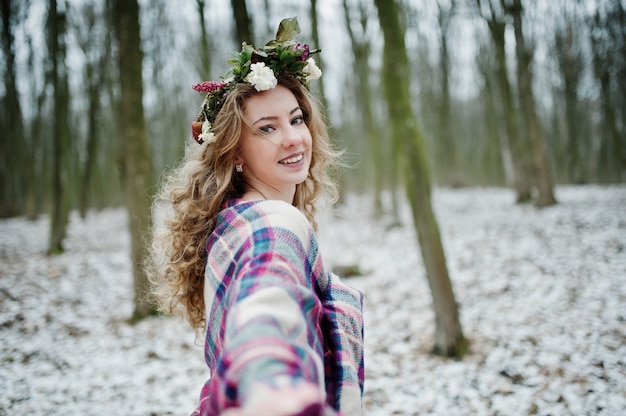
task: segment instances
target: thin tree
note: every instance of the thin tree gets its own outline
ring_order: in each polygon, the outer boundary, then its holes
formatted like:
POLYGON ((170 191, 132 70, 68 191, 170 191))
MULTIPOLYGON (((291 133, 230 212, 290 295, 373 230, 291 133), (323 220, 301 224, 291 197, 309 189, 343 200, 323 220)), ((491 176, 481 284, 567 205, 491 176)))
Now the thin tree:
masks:
POLYGON ((532 200, 531 188, 533 183, 532 168, 527 143, 523 141, 520 132, 520 124, 515 107, 515 99, 508 73, 506 47, 505 40, 506 22, 504 13, 505 5, 504 0, 500 0, 499 4, 494 0, 475 0, 479 13, 485 20, 495 48, 497 67, 497 89, 500 94, 500 104, 502 108, 502 117, 506 132, 507 146, 503 147, 503 151, 509 152, 505 160, 511 161, 512 169, 505 172, 514 175, 507 180, 516 192, 516 201, 521 204, 532 200))
POLYGON ((254 44, 254 39, 252 33, 252 24, 245 0, 231 0, 231 4, 235 20, 235 37, 239 44, 243 42, 250 44, 254 44))
POLYGON ((31 36, 27 34, 26 41, 28 48, 28 56, 26 68, 26 74, 31 80, 32 95, 34 99, 34 104, 31 109, 33 115, 26 125, 30 132, 26 141, 28 148, 26 163, 26 195, 25 214, 28 219, 35 220, 44 209, 44 202, 47 198, 48 182, 43 180, 50 171, 47 163, 50 145, 50 140, 44 140, 44 136, 49 137, 44 131, 43 127, 46 116, 44 108, 46 101, 46 92, 51 73, 50 64, 43 72, 43 78, 38 82, 39 73, 36 67, 36 59, 39 49, 35 46, 31 36))
POLYGON ((381 194, 383 189, 384 167, 384 154, 381 144, 379 129, 376 123, 371 82, 371 67, 368 62, 371 52, 371 43, 368 37, 368 20, 369 12, 363 2, 358 2, 356 9, 356 23, 354 23, 347 0, 343 0, 344 17, 354 59, 354 88, 357 110, 361 120, 358 134, 364 135, 367 143, 367 152, 366 152, 368 172, 371 176, 366 179, 373 184, 373 199, 376 216, 382 215, 383 209, 381 194), (357 27, 358 32, 352 29, 353 24, 357 27))
POLYGON ((69 98, 69 82, 66 61, 66 4, 62 11, 55 0, 50 0, 47 25, 48 33, 48 58, 51 62, 51 79, 53 91, 53 123, 52 182, 52 197, 50 231, 48 254, 58 254, 63 252, 63 242, 69 220, 70 202, 69 169, 69 160, 71 151, 70 144, 69 98))
POLYGON ((118 60, 119 80, 121 88, 121 99, 118 112, 119 129, 119 157, 122 186, 128 216, 131 235, 131 255, 133 268, 135 299, 135 309, 133 315, 133 321, 141 319, 155 312, 155 306, 147 295, 149 287, 147 276, 143 266, 147 253, 146 237, 152 226, 151 215, 151 201, 150 190, 153 185, 152 162, 144 115, 143 98, 142 63, 143 57, 140 38, 139 6, 137 0, 114 0, 112 10, 118 44, 118 60))
POLYGON ((460 186, 464 185, 464 179, 460 165, 457 147, 454 142, 452 103, 450 83, 451 69, 449 45, 450 31, 451 22, 454 15, 456 3, 452 0, 448 7, 443 7, 441 0, 438 5, 439 38, 440 44, 440 93, 438 105, 439 109, 438 113, 439 119, 438 133, 439 139, 435 141, 437 150, 437 160, 440 167, 438 174, 444 184, 455 186, 460 186))
POLYGON ((196 0, 196 8, 198 12, 198 17, 200 29, 200 47, 199 54, 200 58, 199 69, 199 73, 203 79, 211 79, 211 63, 209 47, 209 40, 205 18, 205 0, 196 0))
MULTIPOLYGON (((328 102, 325 91, 325 85, 324 81, 325 77, 321 77, 317 86, 318 97, 320 102, 329 127, 329 132, 331 139, 336 140, 331 121, 328 115, 328 102)), ((319 34, 319 24, 317 4, 317 0, 310 0, 311 11, 312 43, 321 49, 321 44, 319 34)), ((344 195, 345 187, 343 183, 343 176, 339 175, 335 175, 337 172, 331 173, 335 176, 335 180, 340 184, 338 197, 341 204, 344 199, 344 195)), ((315 58, 320 69, 324 70, 324 64, 321 55, 317 55, 315 58)))
MULTIPOLYGON (((484 147, 479 161, 481 178, 480 183, 491 183, 498 178, 503 178, 511 175, 504 172, 512 169, 512 164, 509 158, 511 153, 503 151, 503 147, 508 147, 508 142, 502 138, 507 137, 502 123, 498 123, 498 114, 497 97, 494 66, 492 62, 493 54, 490 54, 490 47, 489 42, 483 42, 476 56, 476 65, 483 81, 483 87, 481 94, 485 131, 486 136, 484 147)), ((503 183, 494 182, 501 186, 503 183)))
POLYGON ((30 166, 25 160, 25 133, 20 101, 16 83, 16 52, 14 31, 19 22, 20 16, 19 12, 20 2, 13 0, 1 0, 0 5, 2 31, 0 35, 1 52, 4 57, 4 70, 3 77, 4 95, 0 97, 0 128, 2 132, 0 140, 0 152, 2 159, 0 166, 0 217, 12 216, 21 213, 25 197, 23 193, 25 176, 25 172, 30 166))
POLYGON ((513 0, 512 6, 508 9, 513 18, 516 46, 518 89, 518 93, 522 116, 525 122, 525 130, 530 143, 534 174, 534 181, 538 194, 535 204, 540 207, 550 206, 556 203, 554 195, 552 173, 546 149, 545 136, 537 112, 533 90, 533 75, 531 67, 533 55, 533 51, 526 40, 523 31, 523 11, 521 0, 513 0))
POLYGON ((465 352, 466 344, 460 323, 458 306, 455 299, 451 282, 449 277, 438 225, 432 208, 430 175, 427 163, 422 134, 412 110, 409 83, 409 63, 404 38, 405 34, 401 27, 399 10, 395 0, 375 0, 385 45, 383 57, 383 82, 392 134, 402 142, 405 157, 402 163, 407 196, 412 209, 414 223, 417 233, 428 280, 432 292, 436 330, 433 353, 446 356, 460 356, 465 352))
MULTIPOLYGON (((317 4, 317 0, 310 0, 311 10, 311 16, 312 38, 313 45, 320 47, 321 44, 319 36, 319 25, 317 4)), ((319 92, 319 98, 321 102, 323 108, 326 113, 328 108, 328 103, 325 92, 324 83, 324 78, 326 77, 322 77, 318 80, 319 92)), ((315 59, 316 59, 319 68, 323 70, 324 68, 323 61, 321 55, 317 55, 315 59)))
POLYGON ((87 101, 86 118, 87 125, 86 129, 87 141, 85 151, 85 160, 83 165, 79 193, 79 208, 81 217, 84 218, 90 203, 89 197, 96 167, 97 156, 99 149, 100 130, 99 125, 101 114, 101 90, 104 84, 104 72, 107 62, 109 48, 101 45, 106 45, 106 41, 101 34, 106 33, 99 24, 101 16, 97 12, 94 4, 83 4, 80 10, 83 20, 82 24, 77 24, 74 31, 79 46, 85 57, 84 72, 84 89, 87 101))
POLYGON ((597 10, 593 17, 591 32, 591 38, 593 57, 593 73, 599 88, 599 101, 601 122, 599 131, 600 141, 600 151, 598 167, 598 179, 603 182, 623 181, 626 176, 626 114, 626 56, 626 34, 623 29, 626 25, 626 12, 619 1, 610 1, 603 10, 597 10))
MULTIPOLYGON (((561 82, 560 97, 557 103, 565 107, 563 113, 564 118, 561 150, 565 158, 564 179, 571 183, 580 184, 589 180, 587 164, 591 161, 583 157, 585 149, 589 146, 590 141, 586 140, 583 130, 588 124, 585 115, 586 111, 583 103, 579 96, 579 90, 583 79, 585 67, 585 58, 582 53, 581 41, 579 31, 575 28, 582 24, 569 7, 564 15, 564 21, 556 27, 554 35, 555 56, 561 82)), ((567 3, 576 10, 582 6, 579 2, 567 3)), ((561 116, 561 112, 555 111, 555 117, 561 116)))

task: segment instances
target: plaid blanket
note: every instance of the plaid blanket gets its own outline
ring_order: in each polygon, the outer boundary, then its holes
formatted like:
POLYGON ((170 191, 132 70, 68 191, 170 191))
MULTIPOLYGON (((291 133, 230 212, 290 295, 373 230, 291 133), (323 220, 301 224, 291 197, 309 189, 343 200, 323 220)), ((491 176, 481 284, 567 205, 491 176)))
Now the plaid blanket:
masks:
POLYGON ((362 294, 342 283, 338 277, 325 269, 312 228, 302 213, 294 207, 282 201, 249 201, 233 200, 217 217, 215 230, 207 241, 208 257, 205 278, 205 292, 207 324, 205 356, 211 376, 201 391, 199 407, 194 411, 193 416, 218 415, 224 409, 235 407, 250 407, 257 399, 255 392, 314 383, 318 388, 328 407, 347 415, 360 415, 364 380, 362 294))

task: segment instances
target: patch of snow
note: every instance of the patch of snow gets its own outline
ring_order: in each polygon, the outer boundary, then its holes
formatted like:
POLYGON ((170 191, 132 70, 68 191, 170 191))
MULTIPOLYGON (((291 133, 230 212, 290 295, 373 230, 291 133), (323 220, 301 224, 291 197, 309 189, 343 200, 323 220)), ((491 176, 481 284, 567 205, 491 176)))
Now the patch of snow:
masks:
MULTIPOLYGON (((400 227, 391 227, 392 217, 374 218, 371 196, 350 194, 335 215, 321 218, 319 240, 328 266, 357 265, 364 275, 344 279, 365 293, 366 375, 365 403, 367 416, 411 415, 538 415, 559 414, 626 415, 626 186, 557 187, 558 206, 541 209, 515 203, 511 190, 495 188, 434 189, 433 200, 464 331, 470 342, 470 352, 460 361, 433 356, 434 322, 431 297, 411 219, 410 207, 402 199, 400 227)), ((189 415, 208 374, 201 345, 188 325, 177 318, 152 318, 131 326, 126 321, 133 311, 133 289, 126 212, 122 209, 91 211, 84 220, 72 213, 64 255, 47 257, 48 217, 31 222, 19 217, 0 221, 0 415, 189 415)))

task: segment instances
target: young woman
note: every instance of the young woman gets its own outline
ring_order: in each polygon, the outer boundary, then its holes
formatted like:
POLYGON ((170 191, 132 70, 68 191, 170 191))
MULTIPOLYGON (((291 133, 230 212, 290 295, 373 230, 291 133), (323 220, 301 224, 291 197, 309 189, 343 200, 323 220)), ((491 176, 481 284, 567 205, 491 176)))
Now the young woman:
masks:
POLYGON ((194 328, 206 331, 205 356, 211 375, 201 392, 200 403, 193 415, 361 415, 364 377, 362 295, 325 269, 314 234, 316 205, 325 193, 336 191, 326 172, 336 161, 319 108, 308 90, 308 82, 322 75, 310 55, 317 52, 291 40, 299 31, 295 18, 282 21, 275 40, 258 49, 244 43, 241 52, 230 61, 232 77, 223 81, 199 83, 194 88, 207 94, 199 117, 191 129, 200 149, 188 151, 185 159, 165 180, 159 206, 166 204, 168 215, 165 228, 155 235, 153 246, 155 293, 164 312, 182 312, 194 328))

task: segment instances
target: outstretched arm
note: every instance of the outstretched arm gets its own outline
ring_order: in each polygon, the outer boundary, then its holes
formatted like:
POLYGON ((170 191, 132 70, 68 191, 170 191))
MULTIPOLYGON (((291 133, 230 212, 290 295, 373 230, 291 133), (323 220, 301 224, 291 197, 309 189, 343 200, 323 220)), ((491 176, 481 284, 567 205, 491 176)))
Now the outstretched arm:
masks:
MULTIPOLYGON (((311 254, 309 225, 301 214, 294 215, 288 210, 287 214, 260 216, 245 228, 246 237, 238 236, 239 245, 230 282, 225 289, 220 305, 224 310, 215 347, 217 354, 212 379, 207 383, 203 396, 211 403, 203 403, 215 411, 230 408, 253 409, 255 415, 262 414, 259 407, 273 406, 273 414, 296 414, 307 407, 311 410, 315 404, 326 413, 309 413, 330 415, 336 414, 326 403, 324 367, 324 339, 322 328, 324 310, 311 265, 318 252, 311 254)), ((217 322, 210 323, 215 333, 217 322)))
POLYGON ((327 272, 327 279, 318 279, 321 284, 324 313, 323 322, 327 352, 326 361, 326 384, 328 393, 333 396, 328 399, 334 406, 347 415, 360 415, 362 411, 362 397, 364 385, 364 362, 363 303, 363 297, 360 292, 344 284, 337 275, 327 272))

